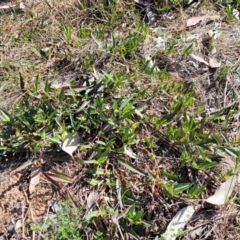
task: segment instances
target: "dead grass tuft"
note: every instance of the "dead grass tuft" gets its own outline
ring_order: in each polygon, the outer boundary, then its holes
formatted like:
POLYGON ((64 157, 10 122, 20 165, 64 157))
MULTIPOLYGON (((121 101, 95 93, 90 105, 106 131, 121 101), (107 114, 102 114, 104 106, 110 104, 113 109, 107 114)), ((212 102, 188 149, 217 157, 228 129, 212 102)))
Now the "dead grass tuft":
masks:
MULTIPOLYGON (((219 185, 238 168, 239 140, 239 97, 240 93, 239 58, 239 27, 225 22, 220 12, 215 10, 214 4, 202 4, 196 9, 175 8, 161 13, 161 17, 156 26, 150 27, 144 23, 144 18, 135 7, 133 2, 96 0, 40 1, 24 1, 25 7, 22 12, 10 12, 0 15, 0 108, 9 111, 14 119, 10 125, 1 122, 2 134, 1 149, 11 153, 0 162, 0 195, 1 199, 0 218, 0 236, 8 239, 21 236, 24 240, 52 236, 50 232, 43 229, 36 231, 31 230, 31 223, 46 223, 48 216, 57 216, 49 205, 49 200, 59 201, 69 199, 71 215, 79 217, 77 233, 81 233, 82 239, 95 239, 98 232, 113 239, 159 239, 178 210, 193 204, 197 210, 178 239, 238 239, 239 229, 239 199, 237 186, 234 197, 221 207, 208 204, 204 201, 214 194, 219 185), (101 80, 101 93, 96 89, 89 95, 84 92, 61 100, 61 90, 52 89, 46 91, 46 82, 64 84, 66 79, 71 80, 72 76, 78 83, 79 88, 85 86, 85 79, 101 80), (81 140, 73 161, 63 154, 56 142, 73 132, 78 132, 81 140), (12 175, 11 168, 30 159, 44 159, 40 165, 33 164, 16 175, 12 175), (29 192, 30 176, 35 167, 42 170, 40 182, 31 196, 29 192), (47 110, 53 107, 57 114, 48 122, 38 117, 43 105, 47 110), (201 14, 207 15, 206 20, 193 27, 186 27, 186 20, 201 14), (98 195, 92 211, 94 215, 90 219, 89 197, 98 195), (63 174, 56 180, 51 179, 52 169, 63 174), (190 193, 192 186, 204 188, 195 195, 190 193), (210 67, 208 63, 213 57, 216 64, 221 63, 220 67, 210 67), (36 91, 31 91, 37 78, 40 82, 36 91), (57 182, 64 175, 71 183, 57 182), (185 190, 177 192, 175 186, 187 186, 185 190), (25 115, 20 111, 25 101, 30 101, 24 107, 25 115), (11 131, 9 139, 5 139, 7 130, 11 131), (134 220, 134 214, 142 214, 140 218, 134 220), (18 220, 22 225, 16 229, 18 220), (22 121, 14 122, 20 116, 22 121), (82 210, 77 214, 78 206, 82 210), (15 147, 21 152, 14 152, 15 147), (26 120, 33 123, 27 125, 26 120), (55 142, 47 142, 55 138, 55 142), (209 35, 210 30, 215 36, 209 35)), ((161 10, 166 1, 156 2, 151 6, 161 10)))

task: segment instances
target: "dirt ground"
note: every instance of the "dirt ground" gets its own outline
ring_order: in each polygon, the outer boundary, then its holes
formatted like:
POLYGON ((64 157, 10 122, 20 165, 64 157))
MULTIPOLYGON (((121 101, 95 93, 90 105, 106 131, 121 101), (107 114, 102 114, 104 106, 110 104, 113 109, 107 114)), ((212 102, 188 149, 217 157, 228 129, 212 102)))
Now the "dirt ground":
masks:
MULTIPOLYGON (((179 19, 179 15, 173 16, 169 22, 163 20, 164 26, 158 25, 152 28, 153 35, 149 37, 139 50, 143 56, 152 56, 156 61, 156 66, 161 69, 165 67, 167 71, 173 78, 186 80, 186 85, 189 83, 194 83, 195 94, 197 99, 205 105, 206 114, 210 115, 223 108, 229 108, 240 101, 240 73, 239 69, 240 61, 240 22, 230 23, 223 22, 219 12, 210 12, 206 9, 201 9, 200 13, 193 14, 203 14, 208 17, 202 22, 190 27, 186 27, 186 21, 194 15, 188 11, 181 16, 182 21, 173 25, 174 18, 179 19), (179 38, 175 44, 178 50, 171 55, 166 56, 159 54, 159 49, 164 47, 167 42, 174 36, 175 31, 181 29, 184 37, 179 38), (192 57, 186 54, 181 54, 191 45, 192 51, 192 57), (229 68, 223 73, 221 66, 228 66, 229 68), (214 37, 209 37, 209 31, 214 33, 214 37), (209 48, 207 45, 210 40, 213 47, 209 48), (213 61, 214 67, 209 66, 211 60, 213 61), (236 97, 233 99, 233 91, 236 97)), ((1 161, 0 168, 0 239, 39 239, 31 233, 27 228, 31 222, 38 222, 46 219, 50 211, 51 201, 58 200, 62 198, 61 192, 50 182, 42 176, 39 183, 32 194, 29 193, 29 173, 31 173, 31 169, 20 172, 12 172, 16 167, 7 161, 1 161)), ((86 204, 86 199, 83 197, 89 189, 77 185, 84 176, 74 169, 73 163, 67 163, 61 166, 55 165, 53 167, 59 168, 69 174, 75 179, 73 188, 70 190, 70 194, 74 195, 74 200, 77 204, 82 205, 86 204), (83 196, 80 195, 84 192, 83 196)), ((233 138, 240 138, 239 110, 234 116, 234 120, 230 123, 226 133, 233 138)), ((229 222, 239 224, 239 218, 236 213, 230 220, 222 221, 215 225, 221 228, 226 228, 229 222), (224 223, 225 225, 219 226, 224 223)), ((239 235, 240 231, 230 229, 229 234, 227 239, 240 239, 239 235)), ((156 99, 148 113, 154 112, 157 113, 158 105, 162 100, 156 99)), ((230 168, 234 165, 233 161, 230 157, 223 165, 221 170, 226 171, 226 165, 230 168)), ((9 2, 14 3, 14 1, 0 1, 0 5, 7 5, 9 2)), ((217 215, 220 211, 231 211, 228 209, 215 209, 217 215)), ((206 215, 202 216, 199 212, 198 219, 206 218, 206 215)), ((218 132, 217 124, 212 126, 218 132)), ((218 236, 217 230, 215 228, 216 236, 218 236)), ((240 110, 240 106, 236 106, 240 110)))

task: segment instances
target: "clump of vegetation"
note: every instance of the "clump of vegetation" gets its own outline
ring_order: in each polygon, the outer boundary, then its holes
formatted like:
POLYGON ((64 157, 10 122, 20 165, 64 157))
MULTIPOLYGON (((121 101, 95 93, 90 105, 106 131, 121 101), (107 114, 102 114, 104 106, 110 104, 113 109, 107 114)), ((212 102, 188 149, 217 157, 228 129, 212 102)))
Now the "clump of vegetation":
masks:
MULTIPOLYGON (((41 3, 30 11, 18 14, 14 12, 1 16, 6 23, 0 30, 2 34, 7 34, 9 41, 4 43, 16 48, 21 56, 21 62, 17 53, 12 57, 5 56, 1 70, 5 73, 1 83, 9 83, 5 90, 9 94, 19 85, 18 92, 12 95, 13 103, 0 109, 2 143, 0 149, 13 158, 20 153, 26 153, 31 162, 20 169, 34 165, 34 159, 42 158, 50 153, 63 150, 71 155, 72 161, 67 163, 69 168, 74 165, 75 175, 70 177, 63 171, 49 174, 44 168, 45 164, 54 168, 54 163, 45 162, 40 168, 43 174, 59 191, 60 196, 69 199, 68 203, 63 204, 57 215, 57 220, 48 220, 43 224, 32 225, 31 231, 35 232, 47 239, 115 239, 128 237, 130 239, 159 239, 165 231, 169 222, 177 211, 191 202, 198 206, 200 199, 206 199, 214 193, 217 188, 212 184, 228 178, 237 172, 239 155, 237 148, 239 140, 228 136, 225 131, 232 122, 238 110, 237 103, 207 114, 204 104, 197 97, 194 83, 187 83, 183 77, 173 75, 169 70, 170 63, 169 59, 179 54, 178 44, 183 34, 177 31, 168 38, 164 47, 148 58, 142 54, 147 37, 154 38, 153 29, 144 22, 139 12, 132 3, 111 0, 105 1, 71 1, 67 4, 64 0, 53 7, 47 2, 41 3), (224 156, 236 158, 234 166, 223 173, 218 168, 224 156), (13 25, 18 19, 22 24, 7 32, 8 27, 13 25), (84 196, 82 202, 77 198, 80 194, 84 196), (80 179, 82 190, 77 189, 80 179), (76 210, 81 205, 81 211, 76 210)), ((182 1, 169 1, 168 5, 155 7, 160 13, 181 8, 182 1)), ((180 53, 188 59, 192 51, 192 45, 183 47, 180 53)), ((230 68, 223 67, 218 77, 224 80, 230 68)), ((235 101, 236 97, 233 93, 231 101, 235 101)))
MULTIPOLYGON (((77 216, 73 216, 71 213, 68 202, 64 202, 64 203, 59 204, 59 210, 57 211, 56 218, 55 216, 51 219, 52 218, 48 218, 45 222, 46 223, 35 224, 31 226, 31 230, 34 231, 39 231, 44 239, 55 239, 68 240, 66 239, 80 240, 82 239, 80 234, 79 227, 79 219, 77 216)), ((77 213, 80 214, 79 210, 77 213)))

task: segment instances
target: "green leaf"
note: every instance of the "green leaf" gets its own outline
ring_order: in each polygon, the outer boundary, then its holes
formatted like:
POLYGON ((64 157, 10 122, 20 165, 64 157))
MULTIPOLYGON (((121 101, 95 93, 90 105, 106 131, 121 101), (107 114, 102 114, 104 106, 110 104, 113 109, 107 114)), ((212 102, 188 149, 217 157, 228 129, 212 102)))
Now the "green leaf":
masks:
POLYGON ((91 100, 87 100, 83 101, 83 102, 79 108, 76 112, 77 113, 81 112, 85 107, 89 105, 90 101, 91 100))
POLYGON ((198 196, 206 187, 206 185, 204 185, 199 187, 195 185, 191 187, 188 192, 189 195, 194 197, 198 197, 198 196))
POLYGON ((139 211, 134 215, 132 219, 134 221, 132 222, 136 222, 139 221, 141 217, 142 217, 144 212, 142 211, 144 210, 141 210, 139 211))
POLYGON ((182 181, 182 179, 181 179, 175 175, 163 170, 161 172, 163 176, 167 177, 169 179, 176 181, 182 181))
POLYGON ((56 122, 62 131, 66 131, 66 127, 64 122, 61 122, 57 119, 55 119, 56 122))
POLYGON ((59 98, 60 105, 61 104, 63 104, 64 96, 64 89, 62 88, 58 98, 59 98))
POLYGON ((213 162, 205 161, 205 162, 198 164, 194 162, 192 162, 192 167, 195 169, 201 170, 205 170, 213 167, 219 164, 217 162, 213 162))
POLYGON ((135 204, 133 204, 129 209, 127 214, 129 218, 133 218, 135 210, 135 204))
POLYGON ((221 134, 226 143, 229 143, 229 139, 226 134, 222 131, 220 131, 221 134))
POLYGON ((38 160, 36 159, 29 159, 29 160, 25 162, 16 169, 14 170, 16 171, 20 171, 24 169, 33 164, 35 160, 38 160))
POLYGON ((152 98, 147 100, 146 100, 144 104, 140 105, 137 109, 140 113, 146 109, 151 105, 153 100, 155 97, 152 98))
POLYGON ((51 85, 52 84, 48 82, 48 79, 45 84, 44 91, 47 95, 48 94, 50 90, 51 85))
POLYGON ((97 139, 96 143, 103 146, 106 146, 106 143, 102 141, 98 140, 97 139))
POLYGON ((221 147, 215 147, 218 149, 230 155, 231 156, 238 158, 239 156, 239 151, 234 150, 236 149, 221 147))
POLYGON ((107 214, 107 212, 105 211, 94 211, 92 212, 91 212, 84 217, 87 221, 90 221, 92 218, 100 216, 106 216, 107 214))
POLYGON ((98 164, 100 163, 96 160, 87 160, 83 162, 86 164, 98 164))
POLYGON ((193 44, 192 44, 187 47, 183 49, 183 54, 187 54, 190 53, 192 48, 193 44))
POLYGON ((224 115, 225 109, 223 109, 219 111, 214 114, 209 116, 208 119, 208 120, 212 121, 220 119, 222 119, 220 118, 224 115))
POLYGON ((55 109, 48 117, 48 118, 49 123, 56 114, 57 112, 55 109))
POLYGON ((221 139, 219 137, 219 135, 218 137, 215 133, 213 136, 213 138, 219 146, 221 143, 221 139))
POLYGON ((101 156, 101 157, 97 159, 97 162, 98 164, 102 164, 106 162, 107 158, 107 156, 101 156))
POLYGON ((48 139, 54 143, 56 143, 60 144, 61 142, 61 140, 59 138, 55 137, 47 137, 48 139))
POLYGON ((118 103, 115 99, 112 105, 112 109, 115 110, 116 110, 118 106, 118 103))
POLYGON ((133 97, 132 95, 131 97, 130 97, 122 102, 121 107, 120 105, 120 110, 121 110, 130 102, 133 97))
POLYGON ((189 121, 188 124, 188 130, 191 131, 195 125, 193 117, 191 116, 189 121))
POLYGON ((1 118, 3 122, 8 123, 12 123, 13 119, 12 116, 2 109, 0 107, 0 118, 1 118))
POLYGON ((143 176, 147 175, 146 174, 146 173, 138 168, 132 164, 121 159, 118 159, 118 162, 125 167, 131 171, 143 176))
POLYGON ((72 128, 76 131, 76 124, 75 123, 77 122, 74 121, 74 117, 71 111, 70 110, 69 116, 72 128))
POLYGON ((191 187, 192 183, 182 183, 174 185, 173 186, 173 193, 177 195, 178 194, 186 190, 191 187))
POLYGON ((92 186, 95 186, 99 185, 100 181, 95 179, 90 179, 86 178, 85 181, 92 186))
POLYGON ((116 41, 113 33, 111 33, 112 44, 112 48, 115 48, 116 46, 116 41))
POLYGON ((165 116, 159 120, 158 119, 157 124, 158 126, 162 125, 167 122, 173 119, 173 118, 181 109, 183 104, 181 103, 180 103, 173 112, 165 116))

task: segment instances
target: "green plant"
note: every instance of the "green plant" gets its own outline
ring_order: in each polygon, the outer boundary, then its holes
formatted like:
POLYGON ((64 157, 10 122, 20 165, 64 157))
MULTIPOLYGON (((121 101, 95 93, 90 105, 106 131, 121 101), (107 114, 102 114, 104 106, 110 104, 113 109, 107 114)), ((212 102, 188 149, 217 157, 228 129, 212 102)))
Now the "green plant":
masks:
MULTIPOLYGON (((84 176, 81 180, 84 190, 91 189, 96 194, 91 209, 88 205, 84 211, 74 212, 68 203, 63 203, 56 219, 49 219, 43 223, 32 226, 32 230, 48 239, 93 239, 106 240, 122 238, 135 239, 143 238, 156 239, 166 229, 166 225, 179 207, 189 201, 198 205, 200 199, 205 197, 219 181, 236 173, 239 165, 239 136, 229 136, 228 129, 233 127, 238 108, 238 92, 233 86, 228 93, 231 104, 208 114, 205 108, 206 103, 200 102, 194 84, 185 84, 189 76, 172 72, 176 62, 187 57, 196 50, 195 43, 184 44, 180 51, 183 35, 175 29, 176 21, 162 19, 159 24, 166 23, 166 28, 155 28, 150 28, 142 19, 133 2, 111 0, 83 1, 68 4, 60 1, 53 7, 43 0, 45 10, 41 14, 32 12, 30 20, 27 11, 18 19, 20 23, 16 24, 17 14, 11 17, 4 15, 0 36, 1 46, 8 47, 10 53, 1 59, 0 74, 3 92, 7 89, 10 96, 20 78, 20 89, 16 90, 16 98, 10 109, 0 108, 0 150, 3 151, 1 161, 6 161, 4 154, 29 157, 24 164, 17 168, 18 172, 27 168, 32 172, 38 157, 46 159, 43 167, 38 167, 38 171, 59 190, 68 188, 69 192, 74 191, 78 177, 84 176), (142 53, 146 45, 146 36, 150 39, 165 38, 166 47, 156 51, 151 66, 142 53), (74 171, 64 172, 54 169, 54 159, 47 157, 53 150, 61 155, 60 149, 69 154, 71 162, 59 163, 60 167, 69 167, 74 171), (236 159, 234 168, 221 175, 215 168, 223 159, 222 155, 236 159), (65 86, 55 89, 51 78, 64 79, 75 71, 79 74, 65 86), (53 167, 49 171, 45 171, 45 165, 53 167), (21 54, 21 62, 17 54, 21 54)), ((153 6, 160 11, 174 11, 178 9, 184 10, 189 1, 172 0, 163 6, 157 0, 153 6)), ((220 68, 216 81, 221 85, 225 83, 229 73, 239 73, 238 66, 233 67, 229 64, 220 68)), ((233 8, 240 6, 237 2, 225 1, 224 6, 229 18, 233 8), (232 6, 227 7, 226 2, 232 6)), ((89 195, 82 198, 89 206, 89 195)), ((176 71, 184 67, 176 65, 176 71)), ((179 235, 187 234, 180 229, 179 235)), ((206 5, 210 1, 201 1, 206 5)), ((32 176, 28 176, 31 184, 32 176)))
POLYGON ((59 208, 60 208, 57 213, 56 219, 47 219, 44 223, 34 224, 31 226, 31 230, 36 232, 40 231, 43 237, 44 235, 44 239, 66 240, 70 239, 75 240, 82 240, 81 233, 84 230, 79 228, 79 222, 80 224, 81 220, 79 217, 80 211, 76 212, 74 216, 72 213, 68 202, 65 202, 60 204, 59 208))

